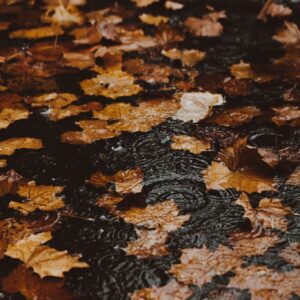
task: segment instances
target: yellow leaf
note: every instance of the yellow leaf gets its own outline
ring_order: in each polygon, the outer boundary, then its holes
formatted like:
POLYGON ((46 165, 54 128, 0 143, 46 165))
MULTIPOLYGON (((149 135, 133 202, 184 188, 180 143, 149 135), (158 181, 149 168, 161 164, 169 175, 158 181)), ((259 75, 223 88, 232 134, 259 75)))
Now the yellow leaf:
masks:
POLYGON ((24 137, 26 138, 13 138, 5 140, 1 142, 0 143, 0 155, 11 155, 18 149, 39 149, 43 147, 42 141, 40 139, 32 138, 24 137))
POLYGON ((60 27, 56 26, 47 26, 45 27, 36 28, 28 29, 22 29, 11 32, 9 36, 11 38, 16 38, 35 39, 39 39, 43 38, 56 36, 61 35, 64 33, 62 29, 60 27))
POLYGON ((173 143, 171 144, 171 148, 175 150, 185 150, 197 155, 201 153, 210 149, 211 147, 210 143, 206 141, 197 139, 194 137, 192 137, 184 135, 180 135, 176 136, 173 136, 172 139, 173 143))

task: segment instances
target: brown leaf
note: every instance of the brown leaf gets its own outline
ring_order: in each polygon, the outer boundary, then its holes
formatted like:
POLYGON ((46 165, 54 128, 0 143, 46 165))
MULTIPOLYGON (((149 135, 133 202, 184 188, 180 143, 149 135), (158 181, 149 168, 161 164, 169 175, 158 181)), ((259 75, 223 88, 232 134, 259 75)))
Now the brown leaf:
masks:
POLYGON ((261 115, 261 112, 257 107, 253 106, 243 106, 245 107, 241 107, 224 110, 220 113, 216 115, 211 120, 219 125, 220 125, 228 127, 233 127, 238 126, 242 124, 250 122, 254 117, 261 115))
POLYGON ((286 182, 287 184, 294 185, 300 185, 300 167, 296 167, 296 168, 292 174, 291 174, 286 182))
POLYGON ((51 211, 59 209, 65 206, 65 205, 61 197, 56 196, 56 194, 61 193, 64 187, 62 186, 43 186, 45 185, 36 186, 34 182, 30 182, 26 185, 20 185, 17 192, 19 196, 27 198, 25 202, 20 202, 12 201, 9 203, 9 207, 17 210, 26 215, 38 209, 44 211, 51 211))
POLYGON ((247 79, 231 79, 229 80, 225 80, 223 84, 223 88, 226 94, 233 96, 246 96, 250 94, 251 94, 251 80, 247 79))
POLYGON ((300 245, 297 243, 291 243, 291 244, 280 252, 280 258, 281 256, 284 260, 298 268, 300 267, 300 245))
POLYGON ((201 19, 193 17, 189 17, 185 20, 184 24, 191 33, 196 36, 208 37, 212 37, 221 35, 223 31, 223 25, 219 22, 217 21, 220 19, 227 18, 226 15, 225 11, 219 11, 221 12, 216 12, 210 13, 202 17, 201 19))
POLYGON ((75 51, 77 52, 64 52, 63 57, 63 65, 66 66, 76 68, 83 70, 84 69, 89 68, 95 65, 95 60, 94 56, 91 52, 87 51, 83 52, 75 51))
POLYGON ((172 139, 173 143, 171 144, 171 148, 175 150, 184 150, 189 151, 194 154, 197 155, 201 153, 210 149, 212 145, 208 142, 204 140, 200 140, 193 137, 188 136, 184 135, 179 135, 177 136, 173 136, 172 139))
POLYGON ((34 271, 39 274, 41 278, 48 276, 59 277, 63 277, 63 273, 68 271, 73 268, 87 268, 88 264, 79 261, 80 256, 76 255, 70 256, 67 251, 58 251, 54 249, 47 246, 40 246, 53 238, 50 231, 37 234, 32 234, 20 240, 13 244, 9 244, 5 253, 5 255, 13 258, 18 259, 25 263, 26 267, 32 267, 34 271))
POLYGON ((13 271, 1 280, 3 290, 8 293, 21 293, 27 299, 35 299, 62 300, 69 300, 73 299, 72 295, 63 286, 63 280, 57 280, 41 279, 38 275, 34 274, 31 270, 26 268, 22 265, 18 265, 13 271))
POLYGON ((290 299, 293 293, 300 294, 299 277, 299 271, 298 269, 287 272, 278 272, 265 266, 254 266, 252 265, 247 268, 240 268, 236 270, 236 276, 231 278, 228 287, 243 289, 248 289, 252 295, 252 299, 261 300, 284 299, 290 299))
POLYGON ((149 205, 144 208, 132 208, 126 211, 120 212, 120 216, 127 222, 150 229, 161 229, 167 232, 171 232, 182 226, 184 222, 188 221, 190 219, 190 215, 178 215, 179 211, 174 201, 172 200, 166 200, 166 201, 152 205, 149 205))
POLYGON ((200 92, 194 92, 192 93, 185 93, 181 96, 180 101, 180 108, 172 118, 177 120, 181 120, 185 122, 192 121, 195 123, 206 118, 210 114, 213 107, 214 106, 223 104, 224 102, 222 95, 218 94, 212 94, 208 92, 204 93, 200 92))
POLYGON ((144 230, 135 229, 138 236, 138 239, 134 241, 128 243, 126 248, 123 250, 129 255, 134 255, 141 259, 149 258, 159 256, 163 256, 168 254, 168 250, 165 244, 168 237, 168 232, 164 231, 160 229, 150 230, 144 230))
POLYGON ((158 26, 161 23, 167 23, 169 19, 168 17, 162 16, 155 16, 150 14, 146 14, 144 13, 140 15, 139 18, 142 22, 146 24, 158 26))
POLYGON ((20 185, 26 184, 27 180, 25 179, 20 175, 12 169, 13 170, 6 171, 8 172, 4 175, 0 175, 0 197, 1 197, 7 194, 16 194, 18 190, 20 185))
POLYGON ((0 143, 0 155, 11 155, 18 149, 39 149, 43 147, 42 141, 39 139, 26 137, 24 138, 13 138, 5 140, 1 142, 0 143))
POLYGON ((159 0, 133 0, 131 1, 135 3, 137 7, 146 7, 156 2, 159 2, 159 0))
POLYGON ((185 6, 181 3, 180 3, 172 1, 167 0, 165 3, 165 8, 168 9, 175 10, 179 10, 183 8, 185 6))
MULTIPOLYGON (((92 45, 96 44, 100 42, 102 38, 102 34, 101 32, 100 25, 98 22, 94 22, 90 27, 76 28, 69 33, 75 36, 74 44, 79 45, 92 45)), ((76 53, 78 52, 73 52, 76 53)))
POLYGON ((181 284, 174 280, 171 280, 168 284, 162 287, 157 287, 145 288, 141 290, 135 292, 131 295, 131 299, 134 300, 142 300, 140 299, 147 300, 185 300, 189 298, 193 293, 187 286, 181 284))
POLYGON ((292 14, 292 10, 288 7, 281 4, 279 4, 273 3, 273 0, 268 0, 263 7, 257 17, 257 19, 261 20, 264 22, 268 21, 267 20, 267 17, 268 15, 272 17, 284 17, 288 16, 292 14))
POLYGON ((257 208, 253 208, 249 200, 248 196, 243 192, 240 197, 237 199, 235 203, 242 206, 244 208, 245 212, 244 216, 250 220, 253 230, 259 232, 264 229, 278 229, 283 231, 287 231, 288 220, 287 222, 286 215, 291 213, 291 209, 282 205, 280 199, 273 199, 265 198, 261 199, 257 208))
POLYGON ((296 106, 290 105, 286 105, 288 106, 280 107, 275 107, 271 109, 277 114, 271 119, 278 126, 283 126, 285 125, 293 127, 300 125, 300 109, 296 106))
POLYGON ((9 37, 13 39, 14 38, 36 39, 38 39, 56 36, 61 35, 64 33, 62 29, 58 26, 48 26, 44 27, 27 29, 22 29, 14 31, 10 33, 9 37))
POLYGON ((223 189, 234 188, 238 191, 243 191, 249 193, 267 191, 275 191, 275 184, 272 178, 268 178, 266 177, 248 170, 231 171, 222 163, 213 161, 210 167, 203 171, 204 180, 208 189, 223 189))
POLYGON ((0 168, 3 168, 7 166, 7 160, 4 159, 0 159, 0 168))
POLYGON ((292 45, 298 43, 300 40, 300 32, 298 27, 297 24, 285 21, 284 24, 284 28, 280 29, 273 37, 273 39, 283 44, 288 45, 292 45))
POLYGON ((192 49, 190 50, 181 50, 174 48, 173 49, 167 50, 162 50, 162 54, 166 56, 172 60, 179 60, 182 62, 183 66, 192 67, 194 66, 205 57, 206 53, 201 51, 192 49))
POLYGON ((119 196, 115 196, 108 194, 106 194, 97 199, 97 205, 104 208, 114 215, 118 215, 119 213, 118 209, 117 208, 117 204, 118 204, 123 201, 123 197, 119 196))

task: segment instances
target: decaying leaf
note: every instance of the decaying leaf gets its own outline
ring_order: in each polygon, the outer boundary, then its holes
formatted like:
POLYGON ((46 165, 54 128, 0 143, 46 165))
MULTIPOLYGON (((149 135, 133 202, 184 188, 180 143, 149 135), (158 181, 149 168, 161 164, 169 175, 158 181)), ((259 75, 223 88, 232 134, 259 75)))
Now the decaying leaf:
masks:
POLYGON ((168 17, 160 16, 156 16, 144 13, 139 16, 139 18, 142 22, 146 24, 158 26, 161 23, 167 23, 169 18, 168 17))
POLYGON ((230 279, 229 287, 243 289, 248 289, 251 294, 252 299, 263 300, 268 299, 290 299, 293 293, 300 295, 299 276, 299 271, 298 269, 287 272, 278 272, 265 266, 254 266, 252 265, 247 268, 240 268, 236 271, 236 275, 230 279))
POLYGON ((147 300, 185 300, 189 298, 193 293, 188 287, 184 285, 179 283, 175 280, 171 280, 168 284, 162 287, 157 287, 145 288, 141 290, 135 292, 131 295, 131 299, 134 300, 142 300, 140 299, 147 300))
POLYGON ((185 20, 184 24, 189 31, 196 36, 209 37, 220 36, 223 31, 223 25, 217 20, 227 18, 225 11, 221 11, 219 12, 213 12, 206 15, 201 18, 201 19, 193 17, 189 17, 185 20))
POLYGON ((236 236, 232 239, 233 250, 220 244, 214 252, 210 250, 205 246, 200 249, 183 249, 180 259, 180 264, 173 265, 170 270, 170 273, 176 276, 177 280, 186 284, 194 284, 200 286, 211 281, 214 276, 224 274, 229 271, 233 271, 243 263, 242 256, 247 256, 263 254, 269 247, 275 245, 273 244, 279 240, 276 236, 269 236, 257 237, 240 235, 236 236))
POLYGON ((300 185, 300 167, 296 167, 296 168, 292 174, 291 174, 286 182, 287 184, 294 185, 300 185))
POLYGON ((115 186, 116 192, 123 194, 132 193, 136 193, 141 192, 142 188, 143 174, 141 168, 133 168, 135 169, 130 169, 122 171, 122 170, 111 176, 100 173, 95 173, 90 177, 89 182, 97 187, 101 187, 105 185, 110 182, 114 182, 115 186))
POLYGON ((278 229, 283 231, 287 231, 288 220, 287 222, 286 215, 292 212, 289 207, 283 206, 279 199, 275 199, 265 198, 261 199, 257 208, 253 208, 249 200, 248 196, 243 192, 240 197, 234 202, 244 208, 245 212, 244 216, 250 220, 253 230, 259 232, 264 229, 278 229))
POLYGON ((247 123, 253 119, 255 117, 261 115, 261 112, 257 107, 253 106, 243 106, 245 107, 241 107, 229 109, 223 111, 212 118, 213 122, 218 123, 216 124, 228 127, 233 127, 238 126, 242 124, 247 123))
POLYGON ((40 246, 53 238, 52 237, 51 232, 43 232, 36 234, 32 234, 24 238, 19 240, 13 244, 9 244, 5 253, 5 255, 13 258, 18 259, 25 263, 26 267, 32 267, 34 271, 39 274, 41 278, 48 276, 59 277, 63 277, 63 273, 68 271, 73 268, 86 268, 89 266, 87 263, 79 262, 80 256, 76 255, 70 256, 67 251, 58 251, 54 249, 47 246, 40 246))
POLYGON ((171 144, 171 148, 177 150, 184 150, 189 151, 194 154, 197 155, 205 151, 209 150, 211 148, 211 144, 208 142, 204 140, 200 140, 194 137, 183 135, 179 135, 177 136, 173 136, 172 139, 173 143, 171 144))
POLYGON ((90 95, 103 96, 114 99, 124 96, 129 96, 134 95, 139 93, 142 89, 139 85, 134 83, 135 78, 129 74, 119 69, 115 69, 109 70, 98 67, 95 67, 94 70, 100 74, 96 77, 82 81, 80 84, 82 89, 84 90, 85 94, 90 95))
POLYGON ((171 232, 182 226, 182 224, 190 219, 190 215, 179 215, 179 211, 174 201, 172 200, 167 200, 153 205, 149 205, 144 208, 132 208, 126 211, 120 212, 120 216, 127 222, 150 229, 161 229, 167 232, 171 232))
POLYGON ((10 38, 16 38, 35 39, 39 39, 43 38, 56 36, 61 35, 64 33, 62 29, 58 26, 48 26, 44 27, 28 29, 22 29, 14 31, 9 34, 10 38))
POLYGON ((300 31, 297 25, 297 24, 285 21, 284 24, 284 28, 283 28, 276 33, 277 34, 273 36, 273 39, 283 44, 288 45, 292 45, 298 43, 300 40, 300 31))
POLYGON ((282 107, 275 107, 271 109, 277 114, 272 118, 272 120, 277 126, 281 126, 286 125, 293 127, 300 125, 300 110, 298 106, 289 105, 282 107))
POLYGON ((63 287, 64 281, 60 280, 41 279, 38 275, 34 274, 31 270, 26 268, 22 265, 18 265, 13 271, 1 280, 2 287, 4 292, 11 293, 21 293, 27 299, 39 299, 58 300, 56 299, 65 300, 69 300, 73 299, 72 294, 63 287))
POLYGON ((6 140, 0 142, 0 155, 11 155, 18 149, 39 149, 43 147, 42 141, 39 139, 26 137, 24 138, 13 138, 6 140))
POLYGON ((62 186, 52 186, 36 185, 32 182, 30 182, 26 185, 20 185, 17 193, 22 197, 26 198, 26 202, 20 202, 12 201, 9 203, 9 207, 17 210, 26 215, 27 214, 36 210, 37 209, 44 211, 51 211, 59 209, 64 207, 64 203, 61 197, 59 197, 55 194, 61 193, 64 187, 62 186))
POLYGON ((166 56, 172 60, 179 60, 182 62, 183 66, 193 67, 194 66, 205 57, 206 53, 201 51, 192 49, 190 50, 181 50, 174 48, 173 49, 167 50, 162 50, 162 54, 166 56))
POLYGON ((267 191, 275 191, 275 184, 272 178, 268 178, 248 170, 231 171, 221 162, 215 162, 213 161, 210 167, 203 171, 204 180, 208 189, 223 189, 234 188, 239 191, 243 191, 249 193, 267 191))
POLYGON ((134 255, 140 258, 149 258, 159 256, 163 256, 168 254, 168 250, 165 244, 168 237, 168 232, 164 231, 160 229, 148 230, 144 230, 135 229, 138 236, 138 239, 134 241, 128 243, 126 248, 123 250, 129 255, 134 255))
POLYGON ((208 92, 204 93, 200 92, 196 92, 192 93, 185 93, 181 96, 180 101, 181 108, 178 110, 172 118, 175 119, 185 121, 183 122, 193 121, 194 123, 204 119, 210 114, 213 107, 214 106, 223 104, 224 102, 222 95, 218 94, 212 94, 208 92))
POLYGON ((154 3, 160 1, 158 0, 133 0, 131 1, 135 3, 137 7, 146 7, 154 3))

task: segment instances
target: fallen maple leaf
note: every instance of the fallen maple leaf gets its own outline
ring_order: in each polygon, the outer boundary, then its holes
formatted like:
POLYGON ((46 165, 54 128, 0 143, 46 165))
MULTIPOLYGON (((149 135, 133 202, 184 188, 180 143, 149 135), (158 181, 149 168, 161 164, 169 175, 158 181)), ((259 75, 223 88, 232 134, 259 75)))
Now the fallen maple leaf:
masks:
POLYGON ((39 139, 26 137, 24 138, 13 138, 5 140, 0 142, 0 155, 11 155, 18 149, 39 149, 43 147, 42 141, 39 139))
POLYGON ((134 241, 128 243, 126 248, 123 250, 129 255, 134 255, 141 259, 149 258, 159 256, 163 256, 168 254, 168 250, 165 244, 168 237, 168 232, 164 231, 160 229, 149 230, 145 229, 142 230, 136 229, 136 232, 138 236, 138 239, 134 241))
POLYGON ((26 267, 32 267, 34 271, 39 274, 41 278, 48 276, 59 277, 63 277, 63 273, 68 271, 73 268, 86 268, 89 266, 87 263, 79 262, 80 256, 76 255, 70 256, 67 251, 58 251, 54 249, 47 246, 42 246, 40 245, 52 239, 51 232, 45 232, 37 234, 32 234, 20 240, 13 244, 9 244, 5 253, 6 255, 13 258, 18 259, 25 263, 26 267))
POLYGON ((249 170, 230 171, 223 163, 213 161, 210 167, 203 171, 204 180, 208 189, 223 189, 234 188, 239 191, 243 191, 249 193, 267 191, 275 191, 275 184, 272 178, 264 177, 260 175, 249 170))
POLYGON ((222 11, 218 12, 213 12, 206 15, 201 18, 201 19, 193 17, 189 17, 185 20, 184 24, 189 31, 194 35, 196 36, 209 37, 220 36, 223 31, 223 26, 218 20, 220 19, 227 18, 225 11, 222 11))
POLYGON ((48 26, 44 27, 27 29, 22 29, 14 31, 10 33, 9 37, 13 39, 14 38, 36 39, 39 39, 61 35, 65 32, 58 26, 48 26))
POLYGON ((140 299, 147 300, 185 300, 189 298, 193 293, 188 287, 184 285, 179 283, 175 280, 171 280, 167 285, 161 287, 157 287, 145 288, 135 292, 131 295, 131 299, 134 300, 142 300, 140 299))
POLYGON ((171 232, 182 226, 182 224, 190 219, 190 215, 178 215, 179 211, 174 201, 172 200, 167 200, 153 205, 149 205, 144 208, 132 208, 126 211, 121 211, 120 215, 126 222, 130 223, 150 229, 161 229, 167 232, 171 232))
POLYGON ((194 154, 197 155, 201 153, 210 149, 212 145, 208 142, 204 140, 200 140, 194 137, 183 135, 177 135, 179 136, 174 136, 172 137, 172 141, 171 148, 175 150, 184 150, 189 151, 194 154))
POLYGON ((261 112, 257 107, 253 106, 244 106, 242 107, 234 108, 225 110, 218 114, 214 116, 213 115, 212 121, 220 125, 228 127, 233 127, 238 126, 242 124, 247 123, 253 119, 255 117, 261 115, 261 112))
POLYGON ((182 62, 183 66, 193 67, 194 66, 205 57, 206 53, 201 51, 192 49, 190 50, 181 50, 174 48, 173 49, 167 50, 162 50, 162 54, 166 56, 172 60, 179 60, 182 62))
POLYGON ((280 199, 273 199, 265 198, 261 199, 257 208, 253 208, 249 200, 248 196, 243 192, 240 197, 234 202, 244 208, 245 212, 244 216, 250 220, 253 230, 254 231, 259 233, 265 229, 278 229, 284 231, 288 230, 287 229, 288 222, 285 216, 291 213, 291 209, 282 205, 280 199))
POLYGON ((295 127, 299 125, 300 123, 300 110, 298 106, 288 105, 287 106, 281 107, 273 107, 272 109, 276 114, 273 118, 272 116, 272 121, 278 126, 289 125, 287 126, 295 127))
POLYGON ((204 93, 200 92, 195 92, 191 93, 185 93, 181 96, 180 101, 181 108, 178 110, 172 118, 175 119, 185 121, 183 122, 193 121, 194 123, 204 119, 210 114, 213 107, 214 106, 223 104, 224 102, 222 95, 218 94, 212 94, 208 92, 204 93))
POLYGON ((285 21, 284 24, 284 28, 280 29, 273 37, 273 39, 283 44, 288 45, 292 45, 298 43, 300 40, 300 32, 298 27, 297 24, 285 21))
POLYGON ((242 289, 248 289, 251 294, 252 299, 258 300, 285 299, 290 299, 293 294, 300 294, 299 277, 299 271, 298 269, 287 272, 278 272, 265 266, 254 266, 252 265, 247 268, 240 268, 235 271, 236 275, 233 277, 231 277, 228 287, 242 289))
POLYGON ((51 211, 59 209, 65 206, 65 205, 61 197, 57 197, 56 194, 61 193, 64 187, 62 186, 45 186, 41 185, 37 187, 34 182, 30 182, 26 185, 19 185, 17 193, 22 197, 26 198, 26 202, 20 202, 12 201, 9 203, 9 207, 17 210, 26 215, 27 214, 36 210, 37 209, 44 211, 51 211))
POLYGON ((38 275, 34 274, 31 270, 26 268, 22 265, 18 265, 14 270, 1 280, 1 284, 4 291, 8 293, 21 293, 27 299, 32 299, 65 300, 69 300, 74 299, 71 293, 64 288, 63 287, 64 282, 61 280, 57 280, 41 279, 38 275))

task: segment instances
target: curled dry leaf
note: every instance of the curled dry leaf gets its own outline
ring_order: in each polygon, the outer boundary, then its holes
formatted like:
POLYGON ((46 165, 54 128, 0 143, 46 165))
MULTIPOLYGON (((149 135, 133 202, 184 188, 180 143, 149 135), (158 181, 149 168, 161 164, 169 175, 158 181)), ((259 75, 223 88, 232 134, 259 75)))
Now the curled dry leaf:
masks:
POLYGON ((5 140, 1 142, 0 143, 0 155, 11 155, 18 149, 39 149, 43 147, 42 141, 40 139, 32 138, 24 137, 26 138, 13 138, 5 140))
POLYGON ((299 277, 299 270, 297 269, 287 272, 278 272, 265 266, 256 266, 252 265, 247 268, 240 268, 236 270, 236 275, 233 277, 231 277, 228 287, 235 288, 244 289, 248 289, 253 299, 261 300, 266 299, 290 299, 292 296, 292 294, 300 294, 299 277))
POLYGON ((149 205, 144 208, 132 208, 126 211, 120 212, 120 216, 127 222, 150 229, 161 229, 167 232, 171 232, 182 226, 182 224, 190 219, 190 215, 178 215, 179 211, 174 201, 172 200, 166 200, 166 201, 152 205, 149 205))
POLYGON ((249 235, 239 234, 232 239, 233 250, 220 244, 215 251, 211 251, 205 246, 200 249, 183 249, 180 259, 180 264, 173 265, 170 270, 170 273, 176 276, 179 281, 186 284, 194 284, 200 286, 211 281, 214 276, 218 275, 222 275, 229 271, 235 271, 235 269, 243 263, 243 256, 260 255, 264 253, 269 247, 274 245, 279 239, 275 236, 270 236, 256 237, 249 235))
POLYGON ((113 138, 121 133, 117 131, 113 131, 108 128, 108 122, 101 120, 82 120, 75 123, 83 130, 81 131, 69 131, 62 134, 61 137, 62 142, 66 142, 70 144, 89 144, 95 141, 104 139, 113 138))
POLYGON ((167 247, 165 244, 168 237, 168 232, 164 231, 160 229, 148 230, 144 230, 135 229, 138 236, 138 239, 134 241, 128 243, 126 248, 123 250, 129 255, 134 255, 141 259, 167 255, 168 251, 167 247))
POLYGON ((287 181, 285 182, 288 184, 293 185, 297 186, 295 185, 300 185, 300 168, 299 165, 289 177, 287 181))
POLYGON ((288 45, 292 45, 298 43, 300 40, 300 31, 297 25, 297 24, 285 21, 284 24, 284 28, 280 29, 273 37, 273 39, 283 44, 288 45))
POLYGON ((298 106, 288 105, 284 107, 275 107, 271 109, 277 114, 272 118, 273 123, 274 123, 278 126, 283 126, 285 125, 293 127, 300 125, 300 109, 298 106))
POLYGON ((228 127, 233 127, 238 126, 242 124, 250 122, 254 117, 261 115, 261 112, 257 107, 253 106, 243 106, 245 107, 241 107, 229 109, 225 110, 218 114, 213 117, 212 120, 216 124, 228 127))
POLYGON ((168 284, 162 287, 157 287, 145 288, 141 290, 135 292, 131 295, 131 299, 134 300, 142 300, 140 299, 147 300, 185 300, 189 298, 193 293, 188 287, 179 283, 175 280, 171 280, 168 284))
POLYGON ((60 5, 54 6, 48 6, 47 10, 43 16, 41 16, 41 20, 46 23, 50 23, 64 27, 70 27, 74 25, 81 25, 84 23, 84 19, 82 15, 78 9, 74 6, 70 4, 66 6, 63 5, 63 3, 58 4, 60 5))
POLYGON ((65 32, 58 26, 47 26, 45 27, 26 29, 22 29, 14 31, 10 33, 9 37, 13 39, 14 38, 36 39, 38 39, 52 37, 61 35, 65 32))
POLYGON ((39 299, 58 300, 56 299, 65 300, 69 300, 73 299, 72 294, 63 287, 64 283, 62 280, 41 279, 38 275, 34 274, 31 270, 26 268, 22 265, 18 265, 14 270, 1 280, 1 284, 4 291, 8 293, 20 293, 27 299, 39 299))
POLYGON ((240 197, 236 201, 235 203, 242 206, 244 208, 245 212, 244 216, 250 220, 253 230, 259 232, 264 229, 278 229, 284 231, 288 230, 287 229, 288 222, 285 215, 291 213, 291 209, 282 205, 281 201, 278 199, 273 199, 265 198, 261 199, 257 208, 253 208, 249 200, 248 196, 243 192, 240 197))
POLYGON ((161 23, 167 23, 169 19, 168 17, 162 16, 155 16, 150 14, 146 14, 144 13, 140 15, 139 18, 142 22, 146 24, 158 26, 161 23))
POLYGON ((223 25, 217 20, 227 18, 225 11, 221 11, 219 12, 213 12, 206 15, 201 18, 201 19, 193 17, 189 17, 185 20, 184 25, 186 26, 187 30, 191 32, 193 35, 197 36, 208 37, 212 37, 221 35, 223 31, 223 25))
POLYGON ((133 0, 131 1, 135 3, 137 7, 146 7, 156 2, 159 2, 159 0, 133 0))
POLYGON ((249 170, 232 171, 226 167, 226 165, 221 162, 213 162, 207 169, 203 171, 204 180, 208 189, 223 189, 234 188, 238 191, 243 191, 248 193, 268 191, 275 191, 275 184, 272 178, 265 177, 249 170))
POLYGON ((214 106, 223 104, 224 102, 222 95, 218 94, 212 94, 208 92, 204 93, 200 92, 195 92, 191 93, 185 93, 181 96, 180 101, 181 108, 178 110, 172 118, 177 120, 181 120, 185 122, 192 121, 195 123, 206 118, 210 114, 212 109, 214 106))
POLYGON ((26 267, 32 267, 35 272, 40 275, 41 278, 48 276, 59 277, 63 277, 63 273, 68 271, 73 268, 87 268, 88 264, 79 261, 80 256, 76 255, 70 256, 67 251, 58 251, 54 249, 47 246, 40 246, 53 238, 50 231, 37 234, 32 234, 24 238, 19 240, 13 244, 9 244, 5 253, 5 255, 13 258, 18 259, 25 263, 26 267))
POLYGON ((133 76, 119 69, 104 69, 96 66, 93 70, 101 74, 96 77, 82 81, 80 84, 82 89, 84 90, 85 94, 90 95, 103 96, 114 99, 124 96, 129 96, 134 95, 139 93, 142 89, 139 85, 134 83, 135 79, 133 76))
POLYGON ((189 151, 194 154, 197 155, 201 153, 210 149, 212 145, 208 142, 204 140, 200 140, 194 137, 183 135, 179 135, 177 136, 173 136, 172 139, 173 143, 171 144, 171 148, 175 150, 184 150, 189 151))
POLYGON ((182 62, 183 66, 192 67, 194 66, 205 57, 206 53, 201 51, 192 49, 190 50, 181 50, 174 48, 173 49, 167 50, 162 50, 162 54, 166 56, 172 60, 179 60, 182 62))
POLYGON ((172 1, 167 0, 165 3, 165 7, 166 9, 175 10, 179 10, 183 8, 185 6, 181 3, 180 3, 172 1))
POLYGON ((90 177, 89 182, 97 187, 101 187, 105 185, 110 182, 114 182, 115 186, 116 192, 123 194, 132 193, 139 193, 142 189, 143 173, 141 169, 137 167, 137 168, 125 170, 123 172, 122 170, 111 176, 100 173, 96 173, 90 177))
POLYGON ((36 187, 35 183, 30 182, 26 185, 20 185, 17 192, 19 196, 27 198, 25 202, 20 202, 12 201, 9 203, 9 207, 17 210, 26 215, 27 214, 36 210, 37 209, 44 211, 51 211, 59 209, 65 206, 62 198, 57 196, 58 193, 61 193, 64 187, 62 186, 45 186, 41 185, 36 187))

